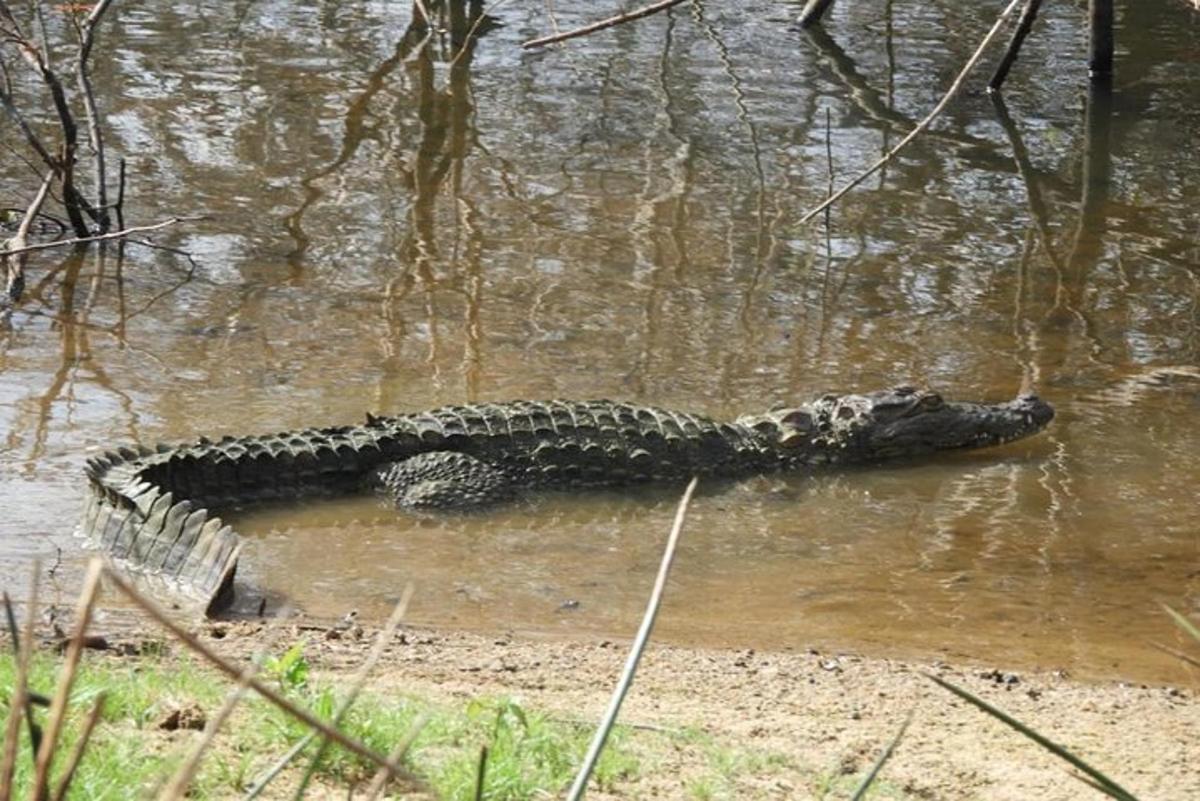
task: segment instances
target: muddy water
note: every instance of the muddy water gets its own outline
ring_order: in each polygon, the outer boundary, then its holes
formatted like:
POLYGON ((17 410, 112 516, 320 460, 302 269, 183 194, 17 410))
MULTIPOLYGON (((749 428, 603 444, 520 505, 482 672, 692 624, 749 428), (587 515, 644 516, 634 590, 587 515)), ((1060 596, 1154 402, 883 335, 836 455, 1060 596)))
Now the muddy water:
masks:
MULTIPOLYGON (((540 4, 502 5, 471 46, 412 29, 406 7, 334 4, 117 6, 95 66, 113 149, 130 159, 129 218, 141 224, 184 212, 210 215, 155 237, 194 256, 140 247, 34 261, 28 291, 0 345, 0 575, 18 589, 33 558, 63 558, 60 585, 69 593, 83 459, 107 445, 330 424, 450 402, 527 397, 618 397, 726 416, 829 390, 925 382, 956 398, 1008 398, 1029 381, 1060 410, 1047 434, 1002 449, 882 468, 754 480, 704 490, 693 507, 658 633, 669 640, 761 648, 831 646, 1067 668, 1078 674, 1180 680, 1182 668, 1146 642, 1186 647, 1158 604, 1200 612, 1200 355, 1198 351, 1200 146, 1200 18, 1181 3, 1132 4, 1119 21, 1118 77, 1111 102, 1085 94, 1080 14, 1069 4, 1048 7, 998 109, 985 94, 967 93, 898 161, 813 225, 801 214, 901 136, 934 104, 989 23, 960 4, 840 3, 823 36, 788 31, 796 5, 698 3, 555 50, 523 53, 518 43, 551 27, 540 4)), ((673 512, 674 490, 538 497, 486 515, 418 518, 396 514, 370 497, 236 512, 248 542, 241 572, 250 584, 316 613, 385 615, 407 581, 417 588, 412 619, 493 631, 626 635, 635 628, 673 512)), ((0 153, 2 206, 22 205, 34 180, 7 149, 0 153)), ((593 4, 558 4, 563 29, 585 20, 593 4)))

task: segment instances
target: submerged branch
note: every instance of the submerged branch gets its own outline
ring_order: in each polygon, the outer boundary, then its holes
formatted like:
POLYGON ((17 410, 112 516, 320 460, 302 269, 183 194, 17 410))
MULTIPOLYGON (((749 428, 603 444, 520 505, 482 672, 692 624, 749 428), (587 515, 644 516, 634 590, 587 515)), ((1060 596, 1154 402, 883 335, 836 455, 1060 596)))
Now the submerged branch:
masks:
POLYGON ((660 0, 660 2, 629 12, 611 17, 573 30, 542 37, 524 42, 521 48, 530 49, 543 46, 586 35, 627 22, 652 15, 684 2, 684 0, 660 0))
POLYGON ((206 215, 197 215, 195 216, 187 216, 173 217, 155 224, 143 226, 135 226, 118 231, 100 235, 75 238, 27 246, 9 251, 6 255, 12 255, 86 243, 123 238, 133 234, 156 230, 183 222, 197 221, 207 219, 206 215))
POLYGON ((997 35, 1003 24, 1023 0, 1012 0, 998 17, 992 27, 959 73, 946 93, 930 113, 908 134, 895 146, 866 170, 858 175, 841 189, 801 217, 799 222, 807 222, 822 211, 829 207, 889 162, 905 147, 931 124, 959 91, 967 76, 979 60, 987 47, 997 35))
POLYGON ((1026 0, 1017 26, 1010 40, 1005 53, 988 84, 988 92, 995 92, 1000 89, 1017 58, 1021 46, 1031 29, 1036 19, 1042 0, 1026 0))

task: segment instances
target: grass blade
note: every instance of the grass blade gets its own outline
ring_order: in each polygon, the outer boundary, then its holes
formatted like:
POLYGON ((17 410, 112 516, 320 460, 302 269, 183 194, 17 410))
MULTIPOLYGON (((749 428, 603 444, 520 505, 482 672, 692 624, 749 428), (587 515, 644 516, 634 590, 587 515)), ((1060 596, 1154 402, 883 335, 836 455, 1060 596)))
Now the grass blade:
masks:
POLYGON ((1012 728, 1081 771, 1093 781, 1087 782, 1105 794, 1120 801, 1138 801, 1134 795, 1063 747, 1055 743, 993 706, 967 691, 936 676, 925 674, 935 683, 1012 728))
POLYGON ((643 619, 603 719, 595 734, 567 797, 569 801, 578 801, 583 795, 587 782, 597 762, 631 684, 642 654, 647 644, 662 598, 678 541, 690 502, 699 480, 694 477, 688 485, 680 501, 643 619))
POLYGON ((102 691, 97 697, 95 702, 85 721, 82 729, 53 797, 55 801, 64 801, 79 764, 85 752, 92 733, 103 711, 104 704, 107 696, 102 691))
POLYGON ((1171 616, 1175 623, 1200 644, 1200 628, 1185 616, 1168 606, 1164 605, 1164 610, 1171 616))
POLYGON ((868 790, 875 780, 883 766, 890 758, 911 724, 914 714, 913 710, 910 710, 899 730, 878 758, 853 795, 851 801, 860 801, 865 797, 868 790))
MULTIPOLYGON (((409 731, 390 753, 387 758, 389 765, 397 766, 404 757, 422 730, 432 717, 430 711, 424 711, 417 718, 409 731)), ((383 792, 391 775, 387 769, 381 768, 376 773, 367 791, 366 801, 375 801, 383 792)))

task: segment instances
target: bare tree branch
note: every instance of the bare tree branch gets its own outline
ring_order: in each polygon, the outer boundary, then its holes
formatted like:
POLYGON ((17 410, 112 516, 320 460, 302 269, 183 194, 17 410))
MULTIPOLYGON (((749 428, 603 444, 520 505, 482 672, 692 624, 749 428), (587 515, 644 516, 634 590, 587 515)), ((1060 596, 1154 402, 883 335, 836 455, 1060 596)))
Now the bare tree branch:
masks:
POLYGON ((36 196, 27 208, 15 235, 6 242, 0 250, 0 261, 6 266, 6 287, 3 302, 7 304, 16 303, 21 297, 24 287, 24 269, 27 258, 27 237, 33 222, 37 217, 48 194, 55 172, 51 171, 46 175, 36 196))
MULTIPOLYGON (((50 92, 63 136, 62 149, 57 158, 48 158, 44 147, 38 151, 48 165, 56 170, 62 186, 62 199, 73 229, 80 238, 89 234, 84 212, 95 222, 99 219, 97 212, 78 191, 74 183, 74 165, 78 136, 78 130, 61 81, 51 65, 45 41, 45 25, 40 23, 43 41, 41 48, 24 34, 6 3, 0 1, 0 17, 8 26, 3 31, 5 37, 14 45, 21 56, 39 76, 50 92)), ((39 3, 34 5, 37 21, 41 22, 41 11, 39 3)), ((7 108, 12 105, 10 97, 4 104, 7 108)))
POLYGON ((183 216, 170 218, 155 224, 143 226, 135 226, 125 229, 100 235, 80 237, 52 242, 25 246, 19 249, 10 250, 6 255, 13 255, 98 241, 104 241, 126 237, 132 234, 156 230, 187 221, 195 221, 207 219, 205 215, 183 216))
POLYGON ((623 14, 615 16, 572 30, 527 41, 522 44, 523 48, 528 49, 539 47, 590 34, 601 30, 644 17, 649 16, 684 2, 684 0, 660 0, 660 2, 623 14))
POLYGON ((1008 6, 1003 10, 943 97, 929 114, 908 134, 894 147, 872 165, 820 204, 807 212, 800 218, 800 222, 807 222, 822 211, 829 207, 889 162, 918 135, 927 128, 944 109, 959 90, 987 47, 996 36, 1004 23, 1023 0, 1011 0, 1008 6))
POLYGON ((95 165, 93 178, 95 203, 100 216, 98 221, 101 235, 108 232, 109 222, 105 154, 102 134, 99 125, 99 119, 88 67, 88 62, 94 42, 95 27, 113 0, 99 0, 82 23, 75 22, 79 45, 76 63, 76 78, 83 101, 87 118, 89 139, 94 155, 95 165))

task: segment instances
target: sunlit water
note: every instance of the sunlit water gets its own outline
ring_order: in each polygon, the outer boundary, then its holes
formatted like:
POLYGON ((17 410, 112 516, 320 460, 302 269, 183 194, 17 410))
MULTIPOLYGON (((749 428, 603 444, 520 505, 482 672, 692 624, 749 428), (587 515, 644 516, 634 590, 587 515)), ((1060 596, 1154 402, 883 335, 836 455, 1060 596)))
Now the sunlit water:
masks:
MULTIPOLYGON (((366 410, 391 413, 451 402, 528 397, 621 397, 725 417, 825 391, 925 382, 956 398, 1005 399, 1030 381, 1060 412, 1045 435, 1001 449, 881 468, 754 480, 702 490, 689 519, 658 632, 666 640, 762 648, 824 646, 1068 668, 1082 674, 1177 680, 1182 668, 1147 642, 1186 647, 1158 605, 1200 611, 1200 356, 1197 352, 1200 209, 1199 17, 1181 3, 1130 4, 1118 26, 1118 72, 1112 104, 1087 100, 1081 13, 1069 4, 1047 7, 1006 89, 1007 118, 978 90, 965 95, 896 162, 836 206, 827 226, 798 219, 825 194, 894 143, 934 104, 991 20, 963 4, 838 3, 822 37, 788 31, 799 5, 697 3, 553 50, 523 53, 518 43, 551 27, 541 4, 508 4, 453 66, 454 43, 409 30, 408 7, 275 3, 114 7, 95 64, 112 150, 130 159, 129 220, 143 224, 177 214, 209 214, 155 238, 194 254, 196 269, 172 252, 139 248, 32 260, 29 289, 0 345, 1 576, 18 590, 35 556, 77 569, 76 521, 85 458, 106 446, 359 421, 366 410)), ((385 615, 408 581, 417 588, 411 619, 489 631, 627 635, 635 628, 674 512, 675 489, 533 497, 487 514, 414 519, 369 497, 236 512, 247 543, 241 574, 248 583, 315 613, 385 615)), ((6 149, 0 152, 2 206, 24 206, 38 179, 6 149)), ((596 12, 582 2, 559 10, 564 30, 596 12)), ((20 143, 6 120, 4 143, 20 143)))

